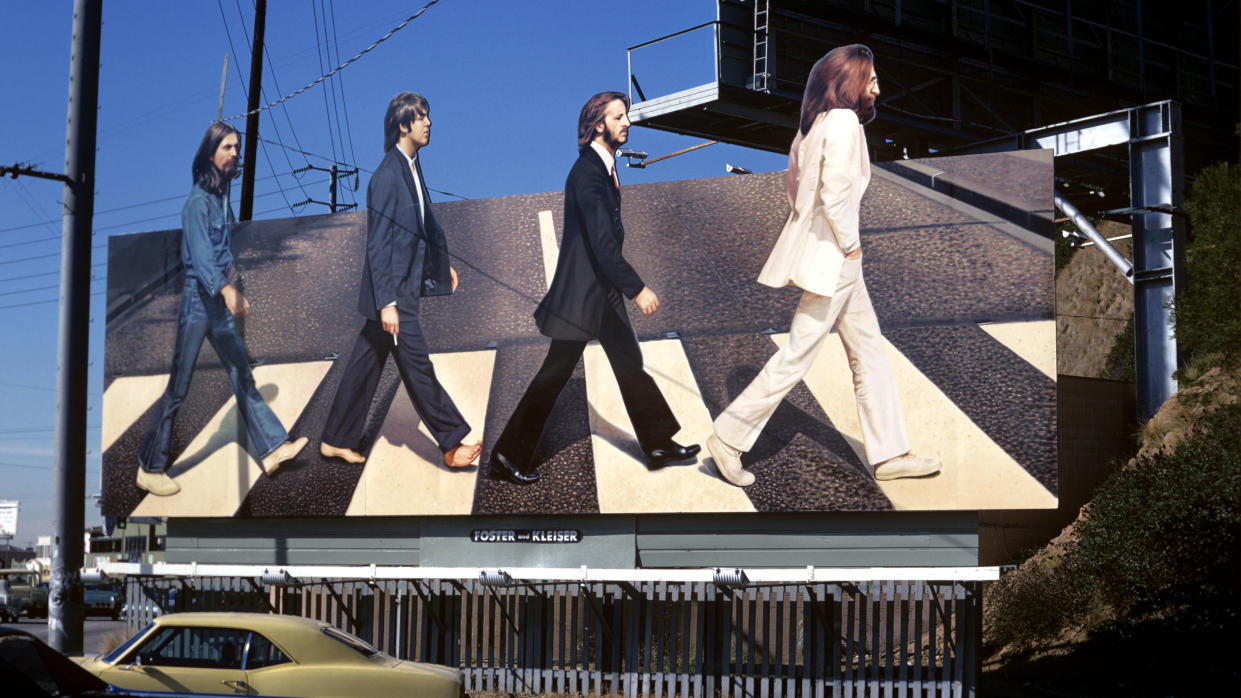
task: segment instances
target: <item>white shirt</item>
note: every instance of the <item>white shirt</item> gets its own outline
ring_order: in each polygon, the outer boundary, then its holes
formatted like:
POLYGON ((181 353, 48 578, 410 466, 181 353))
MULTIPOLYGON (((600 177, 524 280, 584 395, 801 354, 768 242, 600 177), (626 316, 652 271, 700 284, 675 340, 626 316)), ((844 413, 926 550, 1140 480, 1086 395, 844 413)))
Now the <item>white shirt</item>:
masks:
POLYGON ((415 164, 417 160, 417 152, 412 156, 406 155, 400 147, 396 148, 405 156, 409 168, 414 180, 415 187, 414 188, 418 199, 420 223, 425 221, 425 203, 422 191, 422 184, 415 164))
POLYGON ((601 145, 597 141, 591 140, 591 147, 601 156, 610 177, 614 174, 615 166, 615 159, 614 154, 608 151, 607 148, 601 145))

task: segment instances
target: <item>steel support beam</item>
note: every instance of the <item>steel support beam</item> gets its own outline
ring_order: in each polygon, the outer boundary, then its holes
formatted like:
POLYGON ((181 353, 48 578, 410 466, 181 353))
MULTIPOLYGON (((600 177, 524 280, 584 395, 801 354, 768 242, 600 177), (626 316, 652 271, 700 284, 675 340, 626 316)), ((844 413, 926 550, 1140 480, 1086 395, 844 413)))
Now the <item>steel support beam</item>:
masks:
POLYGON ((1128 147, 1130 206, 1134 245, 1133 275, 1135 312, 1135 372, 1137 383, 1137 405, 1140 418, 1150 418, 1178 388, 1174 375, 1179 363, 1171 316, 1177 288, 1183 285, 1186 220, 1181 213, 1184 199, 1183 137, 1179 102, 1162 101, 1043 127, 982 142, 953 152, 966 153, 998 152, 1017 149, 1052 148, 1056 159, 1123 144, 1128 147))

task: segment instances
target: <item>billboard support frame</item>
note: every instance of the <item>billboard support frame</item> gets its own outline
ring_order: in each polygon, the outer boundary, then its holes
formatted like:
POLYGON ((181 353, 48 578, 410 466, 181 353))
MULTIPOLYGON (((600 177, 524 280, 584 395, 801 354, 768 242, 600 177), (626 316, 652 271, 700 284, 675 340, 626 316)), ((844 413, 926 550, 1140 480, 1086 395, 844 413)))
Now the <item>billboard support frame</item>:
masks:
POLYGON ((1143 420, 1152 416, 1177 389, 1178 356, 1172 321, 1172 310, 1177 290, 1184 285, 1184 252, 1187 218, 1184 211, 1184 152, 1180 102, 1166 100, 1031 129, 952 150, 954 155, 1050 148, 1057 159, 1115 146, 1126 146, 1129 174, 1130 208, 1110 213, 1130 215, 1133 234, 1134 344, 1138 413, 1143 420))

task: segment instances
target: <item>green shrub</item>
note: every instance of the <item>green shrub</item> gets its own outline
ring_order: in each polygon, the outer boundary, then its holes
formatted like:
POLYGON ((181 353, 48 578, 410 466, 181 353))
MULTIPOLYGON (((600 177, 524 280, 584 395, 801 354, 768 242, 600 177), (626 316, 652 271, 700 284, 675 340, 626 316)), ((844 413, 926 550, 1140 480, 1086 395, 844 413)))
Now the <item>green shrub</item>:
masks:
POLYGON ((1116 473, 1099 488, 1066 554, 1091 580, 1101 598, 1119 617, 1168 616, 1210 627, 1237 623, 1237 599, 1241 589, 1241 482, 1241 402, 1217 408, 1201 420, 1198 433, 1189 437, 1170 454, 1158 453, 1143 458, 1116 473))
POLYGON ((1241 164, 1221 163, 1205 168, 1195 177, 1185 205, 1191 220, 1191 240, 1186 249, 1186 279, 1184 288, 1179 290, 1174 310, 1175 328, 1179 352, 1184 356, 1219 352, 1228 363, 1241 359, 1241 164))
POLYGON ((1111 380, 1131 382, 1136 382, 1136 362, 1134 344, 1134 337, 1135 325, 1133 317, 1130 317, 1121 331, 1116 334, 1108 354, 1100 377, 1111 380))

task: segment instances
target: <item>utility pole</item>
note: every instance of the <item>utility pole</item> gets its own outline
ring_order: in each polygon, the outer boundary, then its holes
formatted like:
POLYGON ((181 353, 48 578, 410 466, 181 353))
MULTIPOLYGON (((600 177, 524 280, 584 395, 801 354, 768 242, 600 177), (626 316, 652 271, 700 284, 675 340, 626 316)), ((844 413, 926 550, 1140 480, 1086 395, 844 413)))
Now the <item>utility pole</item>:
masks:
POLYGON ((63 654, 80 655, 83 651, 84 602, 81 575, 83 556, 88 349, 90 309, 90 275, 102 0, 75 0, 68 109, 63 208, 58 360, 57 371, 53 493, 55 528, 52 544, 52 572, 49 599, 48 644, 63 654))
MULTIPOLYGON (((338 181, 340 177, 356 176, 358 172, 357 168, 347 169, 341 169, 334 163, 329 169, 311 165, 291 171, 294 175, 313 170, 328 172, 330 177, 329 188, 329 202, 323 202, 310 198, 292 205, 298 207, 310 204, 327 205, 331 213, 352 210, 357 204, 337 204, 338 181)), ((353 190, 357 190, 357 179, 353 190)))
POLYGON ((219 98, 218 102, 217 121, 222 120, 223 106, 227 77, 229 58, 229 54, 225 53, 224 57, 219 98))
POLYGON ((262 69, 262 56, 265 28, 266 0, 257 0, 255 7, 254 33, 253 38, 247 108, 247 117, 245 133, 246 139, 242 175, 242 189, 240 205, 239 221, 249 221, 252 217, 255 169, 257 154, 259 119, 258 109, 260 105, 262 69))

